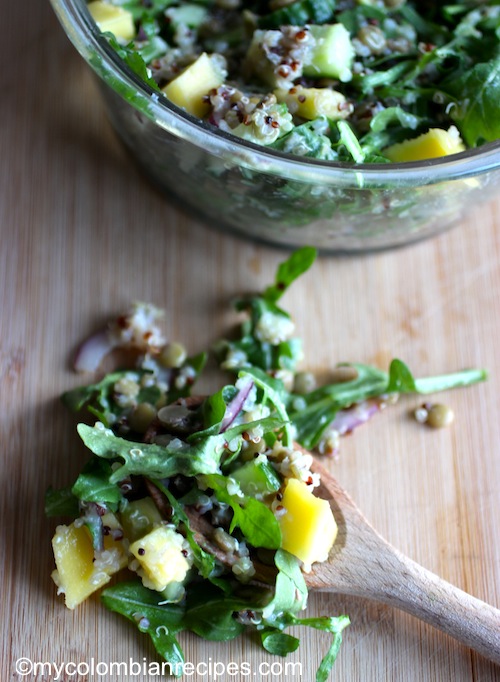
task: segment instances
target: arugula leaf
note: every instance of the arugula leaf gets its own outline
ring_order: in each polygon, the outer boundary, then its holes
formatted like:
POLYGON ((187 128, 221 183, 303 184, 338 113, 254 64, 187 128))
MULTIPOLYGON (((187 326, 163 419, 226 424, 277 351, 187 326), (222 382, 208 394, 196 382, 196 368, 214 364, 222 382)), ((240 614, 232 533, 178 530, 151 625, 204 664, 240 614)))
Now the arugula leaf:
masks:
POLYGON ((426 394, 474 384, 487 379, 487 373, 480 369, 467 370, 440 376, 415 379, 407 366, 400 359, 394 359, 391 363, 388 373, 372 366, 355 363, 350 363, 358 372, 357 378, 351 381, 326 385, 302 396, 290 396, 288 400, 288 410, 290 419, 297 432, 296 440, 309 450, 315 448, 323 434, 335 417, 338 411, 370 398, 381 397, 390 393, 409 393, 426 394), (300 408, 295 408, 297 400, 300 408))
POLYGON ((317 256, 317 251, 314 247, 305 246, 295 251, 294 251, 290 257, 279 265, 277 270, 274 284, 270 286, 264 291, 263 298, 268 301, 274 303, 279 299, 294 281, 311 267, 317 256))
POLYGON ((222 368, 236 370, 246 367, 257 367, 265 371, 287 368, 293 371, 302 355, 301 341, 297 339, 290 339, 273 343, 260 337, 259 324, 265 315, 287 322, 291 319, 289 314, 275 304, 283 294, 298 277, 310 268, 318 252, 312 247, 303 247, 296 251, 286 260, 278 266, 274 283, 266 288, 262 295, 242 298, 235 302, 236 310, 249 312, 249 319, 242 324, 240 340, 234 342, 224 341, 219 344, 218 353, 222 368))
POLYGON ((464 139, 470 147, 474 147, 481 143, 494 141, 500 137, 500 54, 488 62, 477 64, 458 77, 454 75, 441 85, 441 89, 454 97, 456 106, 450 108, 450 115, 457 124, 464 139))
POLYGON ((118 381, 126 376, 136 376, 139 382, 140 374, 129 370, 123 370, 110 373, 97 383, 78 387, 62 394, 61 399, 63 403, 73 412, 78 412, 86 405, 91 402, 95 402, 103 412, 111 411, 111 403, 110 398, 114 386, 118 381))
POLYGON ((415 379, 408 367, 400 359, 394 359, 391 363, 389 371, 389 381, 385 392, 411 393, 426 394, 438 392, 455 388, 467 386, 486 380, 488 375, 486 371, 481 369, 471 369, 444 375, 415 379))
POLYGON ((340 142, 343 144, 355 163, 364 163, 366 155, 350 125, 345 121, 341 120, 337 122, 337 126, 340 136, 340 142))
POLYGON ((294 409, 295 399, 293 395, 289 400, 288 406, 290 419, 297 431, 296 440, 309 449, 314 448, 329 425, 339 410, 372 397, 378 396, 387 392, 388 382, 388 374, 378 368, 358 363, 343 363, 354 367, 357 371, 357 378, 351 381, 325 385, 309 393, 299 397, 300 409, 294 409))
POLYGON ((245 626, 234 618, 234 613, 248 607, 247 603, 230 596, 223 595, 218 591, 211 590, 206 584, 192 587, 188 594, 185 621, 185 627, 205 639, 213 641, 228 641, 240 635, 245 630, 245 626))
POLYGON ((154 443, 137 443, 117 436, 109 429, 104 428, 100 425, 91 426, 81 423, 77 425, 77 430, 85 445, 98 457, 115 460, 119 458, 124 461, 123 465, 112 473, 109 479, 110 483, 116 483, 130 475, 142 475, 156 479, 166 478, 179 474, 187 476, 220 472, 220 464, 229 443, 236 438, 242 440, 241 433, 259 424, 270 430, 280 427, 283 423, 278 419, 270 417, 252 422, 240 424, 227 429, 224 433, 200 438, 198 432, 189 436, 189 443, 175 439, 165 446, 154 443))
POLYGON ((207 397, 202 406, 203 420, 205 431, 212 429, 214 433, 218 433, 225 414, 227 404, 236 393, 235 387, 223 387, 221 390, 207 397))
POLYGON ((300 640, 295 637, 277 630, 268 629, 263 631, 261 634, 261 641, 264 649, 275 655, 284 656, 296 650, 300 644, 300 640))
POLYGON ((119 486, 115 483, 111 483, 110 479, 113 472, 110 463, 97 457, 92 457, 89 461, 83 468, 72 488, 72 492, 74 496, 83 501, 104 504, 112 511, 116 511, 122 499, 122 495, 119 486))
POLYGON ((278 569, 278 573, 275 585, 275 593, 273 599, 268 603, 263 612, 263 617, 267 625, 275 626, 276 619, 280 617, 283 613, 289 614, 294 614, 302 610, 306 607, 308 594, 307 587, 301 570, 299 558, 282 549, 278 549, 275 555, 275 564, 278 569))
POLYGON ((342 632, 350 623, 350 619, 346 616, 340 616, 335 618, 331 617, 317 618, 307 618, 295 619, 295 624, 304 625, 329 632, 333 634, 333 640, 327 652, 323 658, 316 674, 316 682, 326 682, 337 657, 342 641, 342 632))
POLYGON ((262 390, 263 394, 263 398, 262 402, 271 404, 275 411, 284 428, 283 444, 287 446, 291 445, 293 441, 293 436, 289 417, 286 406, 287 393, 282 382, 271 377, 258 367, 251 367, 243 370, 239 373, 239 377, 248 376, 252 378, 256 386, 262 390))
POLYGON ((239 588, 231 594, 223 594, 212 585, 201 583, 192 586, 187 595, 186 606, 185 627, 202 637, 214 641, 224 641, 232 639, 242 633, 246 626, 234 618, 238 612, 251 610, 258 612, 262 610, 263 606, 269 599, 269 590, 255 585, 239 588))
POLYGON ((101 595, 101 599, 106 608, 124 616, 134 623, 140 631, 146 633, 150 636, 156 650, 164 659, 170 663, 170 673, 179 678, 183 673, 184 657, 183 652, 175 635, 184 629, 184 608, 177 604, 162 604, 162 595, 146 588, 138 581, 120 583, 104 589, 101 595))
POLYGON ((238 526, 248 543, 257 548, 278 549, 281 544, 281 532, 278 521, 270 509, 260 501, 254 498, 229 493, 227 489, 229 478, 219 474, 212 474, 203 476, 203 482, 213 490, 218 500, 229 505, 233 511, 233 517, 230 528, 230 533, 238 526))
POLYGON ((275 629, 270 632, 278 633, 285 628, 292 625, 299 625, 309 627, 331 633, 333 637, 330 647, 321 662, 316 674, 316 682, 326 682, 329 676, 338 654, 342 641, 342 632, 350 623, 350 619, 344 615, 336 617, 324 617, 302 618, 290 613, 284 613, 281 617, 277 618, 275 624, 275 629))
POLYGON ((331 18, 336 4, 336 0, 296 0, 292 3, 274 10, 270 13, 260 17, 258 23, 259 28, 272 29, 279 29, 282 25, 292 24, 297 26, 301 26, 305 24, 320 24, 327 23, 331 18))
POLYGON ((120 45, 112 33, 107 32, 103 34, 108 41, 110 45, 129 68, 137 75, 150 87, 156 92, 160 92, 160 88, 154 79, 151 77, 150 72, 141 54, 132 46, 126 45, 127 46, 120 45))
POLYGON ((61 516, 67 516, 75 518, 79 515, 79 503, 72 491, 72 487, 69 486, 64 488, 55 490, 51 486, 47 489, 45 494, 44 509, 46 516, 50 517, 61 516))
POLYGON ((332 144, 331 140, 327 135, 327 125, 321 128, 317 124, 318 119, 295 126, 289 133, 280 137, 270 146, 285 153, 306 157, 315 158, 325 160, 334 161, 338 159, 338 155, 332 148, 332 144))
POLYGON ((116 436, 108 429, 103 429, 96 426, 92 427, 85 424, 78 424, 77 429, 79 434, 85 444, 94 454, 106 459, 123 459, 124 463, 120 468, 114 471, 110 477, 110 482, 115 483, 132 474, 143 475, 153 478, 164 478, 179 474, 190 476, 202 473, 213 473, 219 470, 219 465, 224 449, 225 435, 209 437, 200 443, 191 446, 180 441, 175 441, 167 446, 162 446, 157 444, 135 443, 116 436))

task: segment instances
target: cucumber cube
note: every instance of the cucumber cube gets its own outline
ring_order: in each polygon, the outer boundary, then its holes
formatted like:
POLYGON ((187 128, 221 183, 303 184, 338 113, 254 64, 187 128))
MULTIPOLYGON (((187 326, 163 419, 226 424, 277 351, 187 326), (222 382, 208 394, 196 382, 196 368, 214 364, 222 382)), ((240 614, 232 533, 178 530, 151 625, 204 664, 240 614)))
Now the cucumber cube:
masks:
POLYGON ((343 82, 351 81, 353 75, 351 70, 355 55, 354 49, 347 29, 341 23, 327 25, 310 25, 309 29, 316 41, 316 45, 313 51, 311 62, 304 66, 303 72, 305 76, 321 78, 325 77, 338 79, 343 82))
POLYGON ((258 458, 243 465, 231 473, 231 477, 236 480, 244 494, 249 496, 262 495, 266 495, 278 491, 281 486, 281 482, 277 474, 266 458, 258 458))

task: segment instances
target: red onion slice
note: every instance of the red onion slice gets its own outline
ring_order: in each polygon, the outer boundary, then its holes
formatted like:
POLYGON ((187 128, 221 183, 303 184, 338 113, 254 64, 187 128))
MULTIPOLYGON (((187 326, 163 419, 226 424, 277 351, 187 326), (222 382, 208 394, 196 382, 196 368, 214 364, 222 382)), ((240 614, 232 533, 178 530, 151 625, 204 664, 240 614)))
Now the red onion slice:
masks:
POLYGON ((85 340, 78 350, 75 357, 73 365, 75 370, 79 372, 94 372, 97 370, 104 359, 118 344, 116 340, 113 340, 106 329, 96 333, 85 340))
POLYGON ((339 411, 332 422, 330 428, 338 432, 341 436, 349 434, 356 428, 366 422, 382 409, 380 401, 366 400, 350 408, 339 411))
POLYGON ((226 431, 231 425, 241 411, 245 402, 249 395, 255 383, 248 377, 242 379, 240 389, 233 399, 227 405, 224 417, 221 424, 220 433, 226 431))

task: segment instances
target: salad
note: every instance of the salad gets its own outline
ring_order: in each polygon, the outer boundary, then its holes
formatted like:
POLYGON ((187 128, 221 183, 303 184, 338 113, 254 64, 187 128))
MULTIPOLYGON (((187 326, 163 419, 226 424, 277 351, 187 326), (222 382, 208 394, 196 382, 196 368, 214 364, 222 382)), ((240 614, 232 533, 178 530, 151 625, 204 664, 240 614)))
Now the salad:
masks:
POLYGON ((345 615, 305 617, 308 594, 305 577, 315 562, 326 561, 336 538, 337 526, 329 503, 313 494, 320 482, 309 449, 334 455, 341 437, 369 419, 402 392, 424 394, 485 380, 483 370, 467 370, 449 375, 416 379, 402 360, 393 360, 388 371, 361 364, 339 364, 332 384, 316 386, 313 375, 298 368, 303 354, 290 314, 278 305, 283 292, 313 264, 317 251, 305 246, 279 265, 275 279, 262 293, 239 298, 234 305, 245 317, 236 338, 221 340, 210 352, 231 380, 214 393, 198 397, 194 387, 210 353, 190 355, 182 344, 166 341, 160 327, 161 311, 149 304, 135 304, 130 311, 84 342, 75 358, 75 370, 96 373, 111 351, 127 358, 127 364, 63 395, 63 401, 72 411, 88 415, 76 428, 90 455, 75 482, 66 488, 46 491, 46 515, 68 519, 54 530, 53 545, 56 567, 52 577, 68 608, 73 609, 99 589, 104 606, 124 616, 151 639, 173 675, 182 676, 184 657, 178 636, 188 630, 210 641, 228 641, 250 630, 258 632, 264 650, 282 656, 297 649, 300 640, 286 631, 290 626, 305 626, 332 633, 331 643, 315 676, 318 681, 327 679, 350 619, 345 615), (110 582, 115 573, 124 580, 110 582))
POLYGON ((430 3, 404 0, 147 0, 93 0, 87 6, 97 25, 124 61, 150 85, 156 97, 163 96, 199 119, 231 135, 290 154, 331 161, 384 163, 414 161, 457 153, 500 138, 500 7, 495 0, 468 0, 430 3))

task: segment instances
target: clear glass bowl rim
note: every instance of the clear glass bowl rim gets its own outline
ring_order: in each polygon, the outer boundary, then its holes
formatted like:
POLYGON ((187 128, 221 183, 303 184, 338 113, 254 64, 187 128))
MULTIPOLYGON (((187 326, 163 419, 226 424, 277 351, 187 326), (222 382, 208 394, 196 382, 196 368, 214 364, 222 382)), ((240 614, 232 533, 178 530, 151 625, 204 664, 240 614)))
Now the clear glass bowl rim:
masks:
POLYGON ((357 164, 335 163, 295 157, 239 139, 204 123, 180 109, 163 97, 156 98, 152 89, 123 62, 99 31, 86 8, 85 0, 49 0, 68 37, 82 57, 117 94, 116 84, 137 90, 148 102, 148 115, 158 126, 171 134, 233 163, 237 162, 249 169, 315 185, 358 188, 367 187, 415 187, 475 176, 500 168, 500 140, 452 156, 411 163, 369 164, 357 164), (97 55, 109 73, 104 74, 93 65, 92 59, 97 55))

